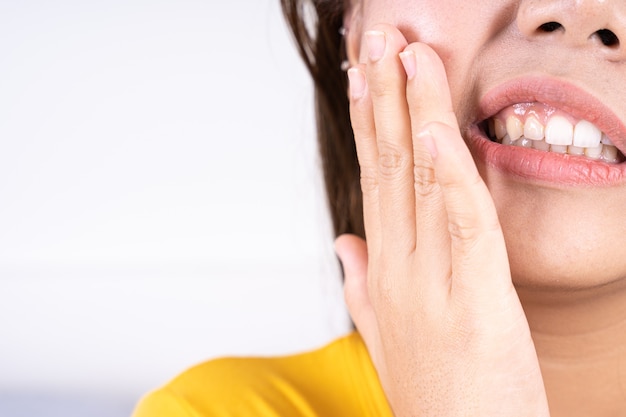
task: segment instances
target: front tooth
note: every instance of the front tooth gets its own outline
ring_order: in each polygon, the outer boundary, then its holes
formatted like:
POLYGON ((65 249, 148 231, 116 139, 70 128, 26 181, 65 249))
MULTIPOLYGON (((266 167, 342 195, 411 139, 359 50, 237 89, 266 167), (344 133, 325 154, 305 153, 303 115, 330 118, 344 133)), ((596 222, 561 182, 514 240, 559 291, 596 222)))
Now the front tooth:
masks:
POLYGON ((602 157, 605 161, 610 162, 618 162, 618 151, 616 147, 608 145, 604 145, 602 151, 602 157))
POLYGON ((506 126, 507 132, 511 140, 514 141, 518 139, 522 136, 524 132, 524 128, 522 122, 518 118, 514 116, 510 116, 506 122, 506 126))
POLYGON ((533 142, 535 141, 525 138, 525 137, 518 140, 514 143, 515 146, 527 148, 532 148, 533 146, 533 142))
POLYGON ((568 150, 568 146, 562 145, 551 145, 550 147, 550 151, 554 153, 557 153, 566 154, 568 150))
POLYGON ((585 148, 576 146, 569 146, 568 149, 568 153, 571 155, 584 155, 585 151, 585 148))
POLYGON ((572 145, 573 141, 573 126, 567 119, 561 116, 554 116, 549 121, 545 130, 545 141, 551 145, 564 146, 572 145))
POLYGON ((547 143, 543 140, 539 140, 541 141, 532 141, 533 143, 533 148, 539 150, 547 152, 550 150, 550 144, 547 143))
POLYGON ((576 125, 574 132, 574 137, 573 142, 574 146, 590 148, 596 147, 600 144, 602 136, 602 132, 593 124, 585 120, 580 120, 576 125))
POLYGON ((604 145, 600 144, 599 145, 595 147, 585 148, 585 155, 590 158, 593 159, 598 159, 601 157, 604 145))
POLYGON ((614 146, 614 145, 610 139, 603 133, 601 139, 601 143, 605 145, 607 145, 614 146))
POLYGON ((524 136, 531 140, 542 140, 544 137, 544 128, 542 124, 536 118, 531 116, 526 121, 524 125, 524 136))
POLYGON ((507 130, 505 124, 501 121, 499 119, 495 119, 494 121, 494 125, 495 135, 498 140, 500 140, 507 134, 507 130))

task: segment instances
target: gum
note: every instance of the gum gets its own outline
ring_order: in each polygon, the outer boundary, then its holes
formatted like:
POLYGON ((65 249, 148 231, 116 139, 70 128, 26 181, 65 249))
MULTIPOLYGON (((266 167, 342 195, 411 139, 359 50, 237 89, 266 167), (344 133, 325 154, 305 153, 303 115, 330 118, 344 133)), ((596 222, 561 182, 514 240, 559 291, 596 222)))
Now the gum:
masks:
POLYGON ((538 102, 534 102, 530 103, 522 103, 516 104, 504 109, 493 117, 505 123, 509 116, 516 116, 523 124, 531 116, 535 117, 543 126, 546 126, 550 118, 557 115, 565 118, 574 126, 582 119, 578 119, 567 113, 554 107, 538 102))

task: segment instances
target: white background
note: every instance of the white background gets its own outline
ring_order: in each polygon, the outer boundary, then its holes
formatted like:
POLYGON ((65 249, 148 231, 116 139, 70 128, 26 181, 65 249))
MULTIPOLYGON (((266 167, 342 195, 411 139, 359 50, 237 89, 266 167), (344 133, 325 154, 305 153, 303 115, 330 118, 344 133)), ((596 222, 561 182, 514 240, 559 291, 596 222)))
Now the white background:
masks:
POLYGON ((120 416, 128 413, 141 394, 159 386, 192 364, 221 355, 280 354, 318 347, 348 330, 315 148, 311 86, 283 22, 277 0, 128 0, 70 1, 0 0, 0 416, 17 417, 28 408, 39 416, 120 416))

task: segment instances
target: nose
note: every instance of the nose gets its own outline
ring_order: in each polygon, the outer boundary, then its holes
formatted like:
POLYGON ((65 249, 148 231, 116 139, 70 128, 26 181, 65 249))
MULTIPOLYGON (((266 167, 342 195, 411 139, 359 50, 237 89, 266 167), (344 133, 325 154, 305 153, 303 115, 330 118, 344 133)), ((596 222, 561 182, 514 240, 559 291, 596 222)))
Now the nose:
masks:
POLYGON ((613 61, 626 61, 626 1, 622 0, 522 0, 518 12, 517 20, 518 26, 523 35, 532 41, 541 40, 558 43, 574 48, 585 48, 601 54, 607 59, 613 61))

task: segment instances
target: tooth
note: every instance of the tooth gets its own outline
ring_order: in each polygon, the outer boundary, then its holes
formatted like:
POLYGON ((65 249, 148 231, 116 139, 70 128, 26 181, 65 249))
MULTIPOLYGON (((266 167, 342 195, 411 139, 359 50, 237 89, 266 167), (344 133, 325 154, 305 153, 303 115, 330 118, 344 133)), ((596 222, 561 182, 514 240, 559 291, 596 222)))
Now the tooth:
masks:
POLYGON ((569 146, 568 149, 568 153, 572 155, 584 155, 585 153, 585 148, 576 146, 569 146))
POLYGON ((550 147, 550 151, 555 153, 559 153, 563 154, 567 153, 568 147, 569 146, 561 145, 551 145, 550 147))
POLYGON ((524 137, 521 137, 523 138, 517 140, 514 144, 515 146, 527 148, 532 148, 532 146, 533 140, 528 139, 524 137))
POLYGON ((532 141, 533 143, 533 148, 539 150, 547 152, 550 150, 550 144, 549 144, 543 140, 539 140, 541 141, 532 141))
POLYGON ((577 123, 574 131, 574 135, 573 144, 580 147, 595 147, 599 145, 602 137, 602 132, 593 124, 585 120, 582 120, 577 123))
POLYGON ((544 127, 536 118, 531 116, 526 121, 524 125, 524 136, 531 140, 542 140, 544 137, 544 127))
POLYGON ((601 157, 603 148, 604 146, 601 144, 595 147, 593 147, 585 148, 585 155, 590 158, 593 159, 598 159, 601 157))
POLYGON ((545 130, 545 141, 551 145, 564 146, 572 145, 573 135, 573 126, 567 119, 561 116, 554 116, 549 121, 545 130))
POLYGON ((494 119, 494 125, 495 135, 498 140, 502 139, 507 133, 507 131, 506 127, 504 123, 498 119, 494 119))
POLYGON ((607 134, 602 134, 601 140, 600 142, 605 145, 607 145, 614 146, 614 145, 610 139, 605 135, 607 134))
POLYGON ((513 144, 513 142, 508 134, 502 138, 502 142, 500 142, 504 145, 509 145, 513 144))
POLYGON ((604 145, 602 151, 602 159, 608 162, 617 162, 618 160, 618 152, 616 147, 608 145, 604 145))
POLYGON ((518 118, 514 116, 510 116, 506 122, 506 126, 507 132, 513 142, 523 135, 523 130, 524 130, 522 122, 518 118))

